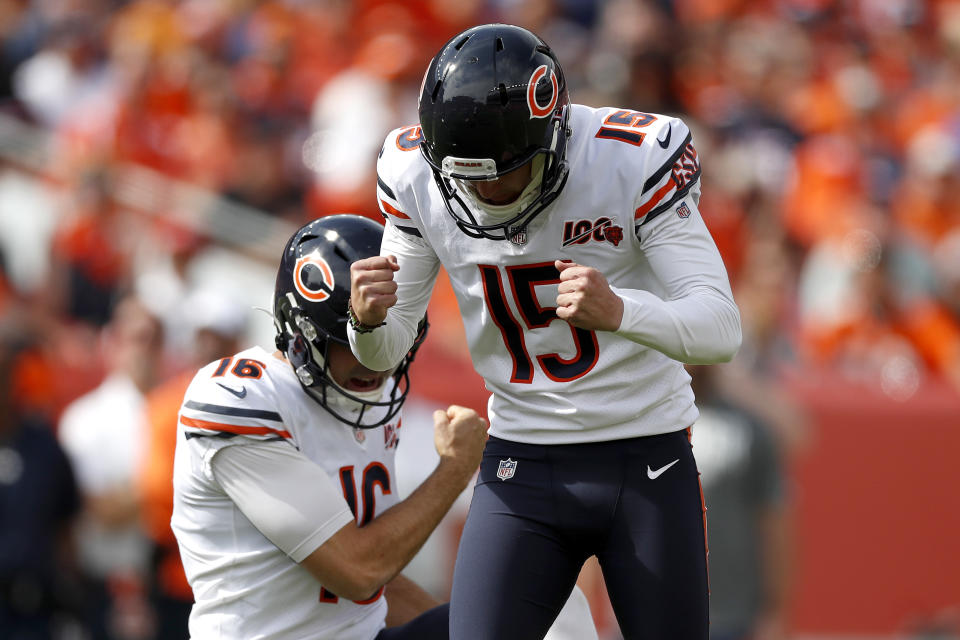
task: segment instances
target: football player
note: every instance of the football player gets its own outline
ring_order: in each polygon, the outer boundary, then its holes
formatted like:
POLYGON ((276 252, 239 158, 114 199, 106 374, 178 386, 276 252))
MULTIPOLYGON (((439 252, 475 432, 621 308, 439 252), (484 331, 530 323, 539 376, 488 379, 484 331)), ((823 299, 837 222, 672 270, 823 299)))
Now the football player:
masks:
POLYGON ((698 416, 684 363, 715 363, 730 360, 742 340, 739 317, 722 260, 698 210, 701 166, 688 126, 679 118, 622 108, 596 108, 570 103, 563 71, 548 44, 516 25, 490 24, 469 29, 451 39, 429 63, 420 92, 419 124, 390 132, 379 157, 377 199, 388 222, 380 254, 353 264, 350 346, 370 370, 390 370, 413 346, 440 264, 449 274, 464 322, 473 363, 490 391, 490 435, 457 557, 450 610, 451 637, 461 640, 541 638, 569 593, 586 558, 596 555, 624 638, 706 639, 708 635, 708 587, 704 507, 688 430, 698 416))
MULTIPOLYGON (((378 374, 358 363, 346 342, 350 262, 378 254, 384 227, 364 217, 335 214, 305 225, 288 240, 278 271, 274 301, 277 351, 254 347, 202 367, 190 384, 180 410, 174 471, 174 514, 171 522, 196 601, 190 616, 190 634, 196 638, 330 640, 429 640, 448 637, 448 609, 398 573, 416 553, 476 470, 486 436, 486 421, 471 410, 455 406, 434 413, 434 439, 440 462, 430 476, 403 502, 397 497, 395 461, 400 429, 400 410, 409 392, 408 368, 428 328, 423 315, 415 342, 397 367, 378 374)), ((597 640, 586 598, 576 590, 547 636, 549 640, 597 640)))
POLYGON ((277 275, 274 303, 277 351, 254 347, 212 363, 199 370, 185 395, 179 418, 174 476, 175 503, 172 524, 195 599, 188 626, 192 638, 384 640, 447 638, 447 610, 399 573, 419 549, 475 472, 486 437, 486 422, 474 411, 455 406, 434 413, 435 443, 441 460, 431 475, 406 500, 398 500, 394 459, 400 431, 400 410, 409 389, 407 370, 427 330, 422 320, 418 337, 396 367, 377 373, 357 363, 345 341, 350 262, 378 253, 383 227, 361 216, 337 215, 313 221, 296 232, 285 247, 277 275))

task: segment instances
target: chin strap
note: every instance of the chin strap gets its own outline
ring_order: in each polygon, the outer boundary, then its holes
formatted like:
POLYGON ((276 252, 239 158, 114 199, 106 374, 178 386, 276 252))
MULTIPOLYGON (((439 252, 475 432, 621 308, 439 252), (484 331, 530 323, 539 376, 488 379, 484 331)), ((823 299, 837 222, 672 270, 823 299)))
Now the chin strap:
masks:
POLYGON ((488 216, 498 221, 502 221, 516 216, 537 198, 542 187, 543 173, 545 169, 545 158, 539 154, 531 161, 533 164, 530 181, 521 193, 513 202, 502 205, 495 205, 484 202, 477 193, 476 188, 472 181, 456 180, 457 187, 469 196, 471 203, 488 216))

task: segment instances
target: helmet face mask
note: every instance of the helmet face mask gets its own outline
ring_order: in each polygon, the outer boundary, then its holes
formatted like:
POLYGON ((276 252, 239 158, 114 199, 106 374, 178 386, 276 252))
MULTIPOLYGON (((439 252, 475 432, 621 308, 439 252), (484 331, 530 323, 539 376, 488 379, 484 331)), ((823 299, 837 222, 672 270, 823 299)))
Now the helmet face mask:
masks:
POLYGON ((471 237, 517 241, 531 221, 557 197, 565 184, 567 175, 566 146, 568 133, 569 99, 562 69, 549 47, 530 31, 510 25, 492 24, 472 28, 452 38, 432 60, 425 75, 420 98, 419 111, 423 141, 420 148, 431 169, 448 211, 462 231, 471 237), (484 216, 485 206, 472 189, 463 188, 463 181, 496 180, 538 157, 542 159, 542 171, 535 197, 521 204, 511 216, 484 216))
POLYGON ((294 370, 304 391, 334 417, 353 428, 373 428, 387 423, 398 414, 409 392, 408 368, 427 331, 426 317, 422 323, 421 330, 410 352, 383 381, 390 386, 387 393, 382 385, 369 391, 348 391, 331 374, 331 344, 339 344, 349 349, 346 331, 348 302, 350 295, 350 263, 378 254, 384 227, 371 220, 357 215, 342 214, 317 219, 298 230, 286 245, 278 272, 274 296, 275 342, 294 370))

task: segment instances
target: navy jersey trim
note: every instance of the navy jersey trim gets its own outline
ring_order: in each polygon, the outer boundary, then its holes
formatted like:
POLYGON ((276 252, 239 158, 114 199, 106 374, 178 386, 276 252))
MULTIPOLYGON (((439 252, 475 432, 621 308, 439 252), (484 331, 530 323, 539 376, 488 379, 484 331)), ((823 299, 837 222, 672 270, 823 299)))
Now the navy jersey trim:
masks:
POLYGON ((397 229, 407 234, 422 238, 422 235, 419 230, 413 227, 409 227, 397 225, 394 225, 397 229))
POLYGON ((645 193, 659 184, 665 174, 670 171, 679 158, 685 153, 687 145, 692 141, 692 134, 688 132, 687 136, 678 148, 662 166, 653 174, 645 182, 641 193, 645 193))
POLYGON ((638 228, 646 224, 674 205, 677 201, 683 198, 688 194, 691 187, 697 183, 701 175, 701 171, 699 168, 691 178, 689 182, 681 189, 676 192, 666 203, 659 205, 646 214, 645 218, 635 227, 638 228))
POLYGON ((377 183, 381 190, 389 197, 394 200, 396 200, 395 194, 392 190, 382 179, 378 173, 377 178, 377 183))
POLYGON ((189 400, 184 404, 185 408, 221 415, 250 418, 255 418, 269 420, 279 422, 283 421, 281 416, 277 412, 263 410, 231 407, 204 403, 200 403, 189 400))
POLYGON ((233 433, 219 432, 212 434, 208 434, 186 431, 184 433, 186 441, 195 438, 210 438, 231 439, 240 434, 233 433))
MULTIPOLYGON (((186 441, 195 438, 210 438, 231 439, 241 434, 221 432, 213 434, 208 434, 192 432, 188 431, 184 433, 186 441)), ((277 436, 266 438, 258 441, 263 442, 286 441, 283 437, 277 436)))

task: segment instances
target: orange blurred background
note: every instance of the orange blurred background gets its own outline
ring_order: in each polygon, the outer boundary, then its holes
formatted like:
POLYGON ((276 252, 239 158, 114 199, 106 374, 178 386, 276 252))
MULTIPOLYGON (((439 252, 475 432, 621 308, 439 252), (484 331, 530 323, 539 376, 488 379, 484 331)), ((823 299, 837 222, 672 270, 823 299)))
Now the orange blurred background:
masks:
MULTIPOLYGON (((419 82, 430 56, 453 34, 474 23, 505 21, 533 29, 558 51, 574 102, 680 115, 691 127, 703 165, 701 210, 725 260, 744 320, 744 347, 726 370, 727 391, 771 426, 785 461, 793 542, 787 619, 789 637, 960 637, 960 497, 960 166, 960 2, 953 0, 410 0, 319 0, 315 2, 232 0, 0 1, 0 330, 22 345, 12 382, 18 411, 40 416, 55 429, 64 407, 100 383, 107 368, 103 332, 118 299, 133 291, 163 324, 166 343, 156 367, 157 386, 197 366, 192 335, 193 294, 213 288, 238 303, 243 341, 272 344, 270 319, 246 310, 269 306, 276 259, 289 233, 311 218, 347 210, 381 220, 374 194, 376 154, 389 129, 415 122, 419 82)), ((442 277, 430 307, 431 333, 412 370, 419 401, 485 407, 486 393, 471 367, 453 294, 442 277)), ((616 627, 599 588, 585 581, 603 639, 616 637, 616 627)), ((435 562, 437 591, 447 585, 449 557, 435 562)))

